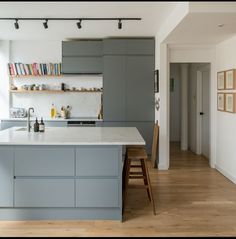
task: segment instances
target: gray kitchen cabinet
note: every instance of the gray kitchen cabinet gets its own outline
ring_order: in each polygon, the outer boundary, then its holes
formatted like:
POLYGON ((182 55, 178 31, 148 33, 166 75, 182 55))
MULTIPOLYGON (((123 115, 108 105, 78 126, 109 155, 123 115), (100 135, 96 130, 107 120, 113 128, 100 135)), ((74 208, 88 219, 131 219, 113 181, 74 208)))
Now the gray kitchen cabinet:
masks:
POLYGON ((154 57, 155 51, 155 43, 154 39, 126 39, 126 54, 129 55, 153 55, 154 57))
POLYGON ((73 147, 65 147, 61 146, 59 149, 57 146, 34 146, 28 147, 24 146, 18 147, 16 145, 15 152, 15 176, 74 176, 75 152, 73 147))
POLYGON ((63 41, 62 44, 62 73, 67 74, 93 74, 102 73, 103 71, 103 66, 102 49, 103 43, 102 45, 102 40, 81 40, 79 41, 63 41))
POLYGON ((100 179, 84 178, 82 179, 76 180, 76 207, 107 207, 105 208, 112 207, 119 207, 119 180, 114 178, 115 179, 105 179, 107 178, 100 179))
POLYGON ((133 38, 119 39, 111 38, 109 39, 103 39, 103 54, 106 55, 154 55, 155 53, 155 43, 154 39, 148 38, 133 38))
POLYGON ((126 39, 103 39, 103 54, 106 55, 125 55, 126 53, 126 39))
POLYGON ((111 56, 107 55, 109 56, 104 56, 104 61, 103 84, 103 117, 104 121, 126 121, 125 111, 125 107, 126 101, 125 102, 126 94, 126 56, 121 55, 119 56, 111 56))
POLYGON ((67 127, 67 121, 61 121, 63 122, 57 121, 46 121, 48 120, 44 121, 45 125, 45 127, 67 127))
POLYGON ((87 146, 81 146, 76 149, 76 175, 79 176, 118 176, 119 170, 119 163, 120 151, 117 147, 99 146, 91 146, 93 147, 87 146), (96 158, 96 160, 93 159, 96 158))
POLYGON ((77 41, 63 41, 62 44, 62 55, 65 56, 101 56, 102 54, 102 49, 103 45, 102 40, 81 40, 77 41))
POLYGON ((126 56, 126 108, 125 106, 126 112, 126 121, 154 121, 154 116, 155 118, 154 111, 154 56, 126 56))
POLYGON ((75 183, 74 179, 62 179, 30 178, 31 179, 15 178, 14 197, 14 207, 75 207, 75 183))
POLYGON ((6 146, 0 146, 0 207, 13 207, 13 182, 14 174, 13 176, 14 170, 14 166, 13 168, 14 162, 14 152, 12 147, 6 146))
POLYGON ((62 72, 65 74, 75 74, 80 73, 78 74, 85 73, 102 73, 103 71, 103 62, 102 57, 96 56, 90 56, 92 57, 84 56, 63 56, 62 61, 62 72))

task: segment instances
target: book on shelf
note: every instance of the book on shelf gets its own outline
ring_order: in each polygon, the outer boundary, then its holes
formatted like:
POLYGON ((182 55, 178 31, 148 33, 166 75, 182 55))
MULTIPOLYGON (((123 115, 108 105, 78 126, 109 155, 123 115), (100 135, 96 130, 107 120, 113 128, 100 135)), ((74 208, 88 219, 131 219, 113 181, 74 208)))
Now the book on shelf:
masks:
POLYGON ((51 75, 61 75, 61 63, 37 63, 35 62, 31 64, 26 64, 19 62, 15 62, 17 63, 8 63, 8 65, 9 75, 14 76, 23 76, 28 75, 26 76, 51 75))

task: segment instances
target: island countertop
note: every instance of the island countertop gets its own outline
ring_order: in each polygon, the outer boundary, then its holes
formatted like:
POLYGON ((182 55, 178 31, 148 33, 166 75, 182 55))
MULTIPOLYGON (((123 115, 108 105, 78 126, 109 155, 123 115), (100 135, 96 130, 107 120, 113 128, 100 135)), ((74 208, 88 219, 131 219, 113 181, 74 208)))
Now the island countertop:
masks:
POLYGON ((71 128, 63 127, 46 127, 45 132, 41 133, 41 132, 34 133, 36 132, 21 131, 22 127, 13 127, 8 129, 0 131, 0 145, 145 145, 145 141, 139 132, 136 127, 75 127, 71 128))

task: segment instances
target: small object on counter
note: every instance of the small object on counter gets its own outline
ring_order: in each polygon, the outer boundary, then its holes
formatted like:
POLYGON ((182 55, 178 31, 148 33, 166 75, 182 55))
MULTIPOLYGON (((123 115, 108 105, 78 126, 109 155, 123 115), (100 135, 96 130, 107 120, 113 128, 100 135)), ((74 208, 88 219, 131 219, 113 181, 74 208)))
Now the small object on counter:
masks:
POLYGON ((11 85, 11 90, 17 90, 17 87, 15 85, 11 85))
POLYGON ((45 125, 43 121, 43 119, 41 116, 41 122, 39 124, 39 132, 45 132, 45 125))
POLYGON ((39 124, 36 116, 36 120, 34 124, 34 132, 39 132, 39 124))
POLYGON ((61 90, 63 90, 64 92, 65 88, 65 83, 61 83, 61 90))
POLYGON ((53 102, 52 104, 52 108, 51 106, 50 114, 51 118, 55 118, 57 114, 56 111, 56 109, 53 102))

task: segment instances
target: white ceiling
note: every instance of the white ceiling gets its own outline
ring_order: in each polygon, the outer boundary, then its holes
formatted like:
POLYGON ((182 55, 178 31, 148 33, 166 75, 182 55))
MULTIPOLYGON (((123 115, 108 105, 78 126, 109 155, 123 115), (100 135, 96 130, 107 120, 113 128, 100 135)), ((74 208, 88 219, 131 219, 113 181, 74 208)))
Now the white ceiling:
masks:
POLYGON ((199 13, 189 13, 177 26, 168 36, 165 41, 168 43, 177 44, 217 44, 231 37, 236 34, 236 12, 220 13, 199 13), (218 27, 219 24, 224 24, 224 27, 218 27))
POLYGON ((161 2, 0 2, 0 17, 65 17, 63 18, 70 17, 141 17, 142 21, 123 21, 123 27, 120 31, 117 26, 118 22, 114 21, 92 21, 82 22, 82 29, 77 29, 76 22, 70 21, 48 21, 49 29, 44 29, 41 21, 19 21, 20 29, 16 30, 14 27, 14 21, 7 20, 5 21, 0 21, 0 39, 21 40, 38 40, 49 39, 54 40, 58 39, 79 38, 94 38, 128 36, 155 36, 163 22, 173 10, 177 3, 178 2, 161 2))

